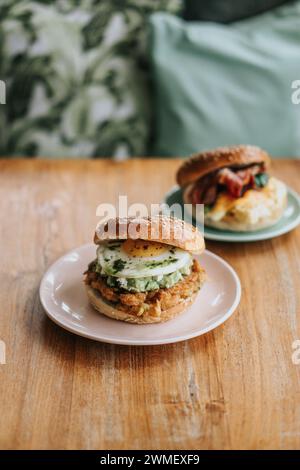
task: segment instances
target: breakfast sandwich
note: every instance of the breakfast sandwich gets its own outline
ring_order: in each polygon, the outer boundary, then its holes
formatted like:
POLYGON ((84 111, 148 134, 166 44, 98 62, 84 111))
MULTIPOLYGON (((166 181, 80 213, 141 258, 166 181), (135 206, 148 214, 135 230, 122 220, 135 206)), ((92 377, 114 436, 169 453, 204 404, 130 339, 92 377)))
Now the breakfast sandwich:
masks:
MULTIPOLYGON (((220 148, 194 155, 183 163, 177 173, 177 181, 183 190, 183 199, 185 203, 192 204, 194 210, 196 204, 204 204, 204 222, 206 226, 235 231, 255 231, 275 224, 281 218, 287 203, 287 192, 285 184, 276 178, 269 175, 269 171, 271 160, 269 155, 260 148, 252 146, 237 146, 220 148)), ((197 211, 193 210, 193 214, 195 217, 197 211)))
POLYGON ((97 227, 94 240, 97 246, 96 257, 89 265, 85 275, 85 281, 88 297, 94 308, 104 315, 119 320, 139 324, 164 322, 173 318, 185 310, 193 303, 205 280, 205 272, 193 255, 202 253, 205 247, 204 240, 200 232, 194 227, 181 220, 160 215, 155 217, 133 219, 129 218, 111 220, 97 227))

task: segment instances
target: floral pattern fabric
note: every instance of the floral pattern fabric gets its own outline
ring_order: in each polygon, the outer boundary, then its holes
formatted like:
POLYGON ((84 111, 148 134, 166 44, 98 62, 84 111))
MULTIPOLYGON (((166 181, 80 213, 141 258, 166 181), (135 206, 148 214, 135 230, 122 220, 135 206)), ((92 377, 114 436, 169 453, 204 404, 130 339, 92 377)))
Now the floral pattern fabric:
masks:
POLYGON ((113 157, 120 159, 138 155, 146 155, 151 125, 151 101, 146 54, 146 24, 148 15, 159 10, 175 13, 181 10, 180 0, 71 0, 45 1, 1 0, 0 11, 0 79, 5 81, 7 90, 6 105, 0 105, 0 156, 79 157, 113 157))

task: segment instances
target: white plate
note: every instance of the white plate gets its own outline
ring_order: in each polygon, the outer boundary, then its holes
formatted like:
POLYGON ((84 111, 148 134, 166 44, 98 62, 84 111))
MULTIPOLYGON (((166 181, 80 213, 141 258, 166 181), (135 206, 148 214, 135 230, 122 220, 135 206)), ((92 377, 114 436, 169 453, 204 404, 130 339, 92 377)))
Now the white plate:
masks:
POLYGON ((95 258, 95 245, 89 244, 75 249, 66 254, 55 262, 44 275, 40 287, 40 298, 47 315, 56 323, 70 332, 95 340, 109 343, 131 345, 153 345, 171 343, 186 340, 203 334, 217 327, 230 317, 239 304, 241 293, 240 281, 234 270, 221 258, 206 250, 199 258, 200 263, 206 270, 208 278, 193 304, 188 310, 169 322, 149 325, 135 325, 111 319, 98 313, 89 305, 83 282, 83 273, 86 269, 89 262, 95 258))

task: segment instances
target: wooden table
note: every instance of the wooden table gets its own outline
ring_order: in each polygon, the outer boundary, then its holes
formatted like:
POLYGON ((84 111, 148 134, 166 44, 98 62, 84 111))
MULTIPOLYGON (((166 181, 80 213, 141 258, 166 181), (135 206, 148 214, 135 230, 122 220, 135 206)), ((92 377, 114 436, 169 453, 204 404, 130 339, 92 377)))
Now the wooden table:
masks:
MULTIPOLYGON (((207 247, 230 262, 239 274, 242 284, 242 301, 237 311, 224 325, 201 337, 182 343, 151 347, 130 347, 102 344, 78 337, 63 330, 47 319, 39 300, 38 291, 40 279, 47 267, 67 250, 91 240, 97 219, 95 209, 100 202, 116 203, 118 194, 128 194, 130 202, 159 202, 164 194, 174 183, 174 173, 180 162, 176 160, 134 160, 125 162, 93 161, 1 160, 0 164, 1 240, 0 340, 5 341, 7 349, 6 365, 0 365, 0 449, 211 449, 300 448, 300 366, 292 363, 292 342, 300 337, 300 229, 270 241, 242 244, 208 242, 207 247)), ((300 192, 300 161, 274 161, 274 173, 300 192)))

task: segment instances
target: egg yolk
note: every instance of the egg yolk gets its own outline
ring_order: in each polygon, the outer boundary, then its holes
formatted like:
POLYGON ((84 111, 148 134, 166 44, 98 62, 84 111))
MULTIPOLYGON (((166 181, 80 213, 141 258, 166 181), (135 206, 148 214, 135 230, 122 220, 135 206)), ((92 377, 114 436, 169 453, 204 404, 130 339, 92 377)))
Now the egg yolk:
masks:
POLYGON ((158 242, 148 241, 140 239, 132 240, 134 239, 128 239, 122 244, 122 249, 129 255, 133 257, 151 257, 159 255, 167 251, 167 246, 158 242))

